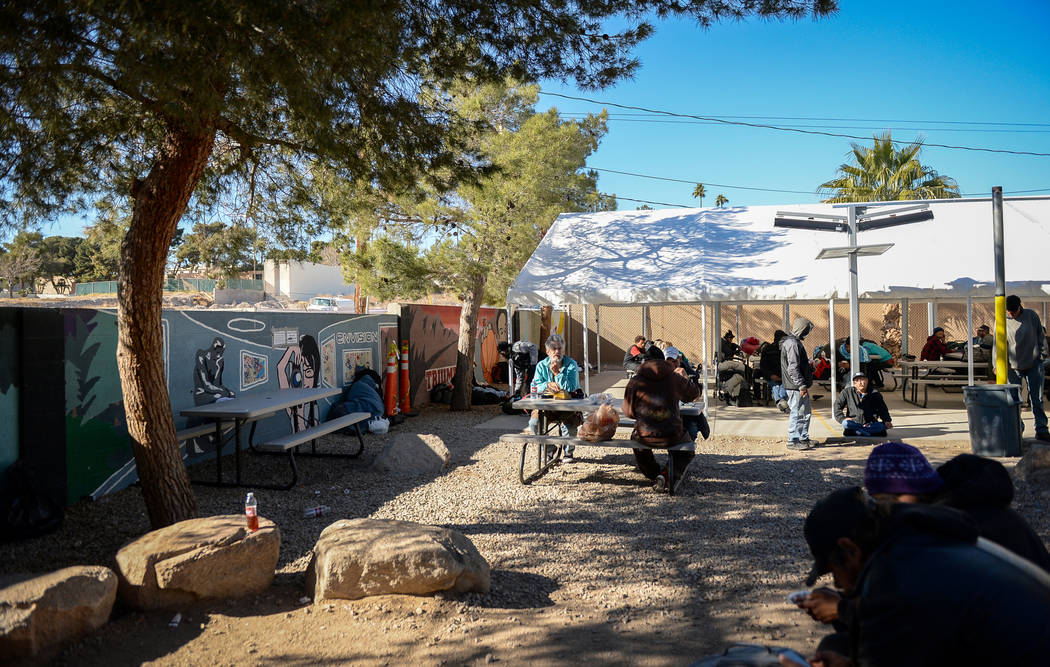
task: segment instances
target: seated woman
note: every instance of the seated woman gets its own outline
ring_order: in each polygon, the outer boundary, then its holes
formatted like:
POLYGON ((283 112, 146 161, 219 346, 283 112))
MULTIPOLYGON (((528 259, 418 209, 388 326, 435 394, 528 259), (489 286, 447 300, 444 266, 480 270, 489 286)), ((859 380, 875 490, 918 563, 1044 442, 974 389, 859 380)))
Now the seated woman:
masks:
POLYGON ((873 388, 869 388, 869 381, 866 373, 858 372, 852 377, 852 386, 844 388, 835 401, 833 414, 835 421, 843 426, 845 436, 879 436, 886 435, 888 429, 894 427, 883 396, 873 388))
MULTIPOLYGON (((552 394, 562 390, 572 393, 579 390, 579 366, 573 359, 563 356, 565 345, 564 337, 552 333, 547 339, 545 346, 547 357, 537 364, 531 387, 532 392, 541 394, 548 393, 552 394)), ((539 411, 533 411, 529 423, 529 433, 538 434, 539 411)), ((574 446, 567 446, 564 450, 562 461, 568 463, 574 462, 574 446)), ((560 431, 562 436, 570 436, 570 427, 561 422, 560 431)))
POLYGON ((637 335, 634 340, 634 343, 625 354, 623 364, 625 371, 632 374, 645 360, 644 356, 645 354, 646 338, 642 335, 637 335))
MULTIPOLYGON (((623 412, 626 417, 636 419, 631 439, 651 447, 664 448, 692 440, 683 423, 679 409, 679 401, 693 401, 699 397, 700 391, 696 384, 688 379, 683 368, 675 367, 663 360, 659 350, 654 350, 628 383, 624 395, 623 412)), ((661 469, 656 462, 652 449, 634 449, 634 454, 640 470, 648 478, 654 481, 654 488, 658 490, 672 489, 677 479, 668 479, 667 467, 661 469)), ((677 475, 681 475, 693 457, 693 452, 685 451, 670 452, 677 475)))

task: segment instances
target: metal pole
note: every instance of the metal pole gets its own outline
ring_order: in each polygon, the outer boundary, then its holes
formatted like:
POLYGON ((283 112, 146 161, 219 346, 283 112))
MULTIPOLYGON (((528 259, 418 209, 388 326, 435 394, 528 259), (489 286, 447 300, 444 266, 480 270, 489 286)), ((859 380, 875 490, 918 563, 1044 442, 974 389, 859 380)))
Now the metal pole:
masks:
POLYGON ((649 310, 648 306, 642 306, 642 334, 647 340, 650 338, 649 323, 649 310))
POLYGON ((927 302, 927 319, 928 323, 927 332, 927 336, 933 335, 933 330, 936 326, 936 320, 937 316, 934 302, 927 302))
MULTIPOLYGON (((509 345, 513 346, 513 331, 512 306, 509 302, 506 307, 507 315, 507 341, 509 345)), ((513 364, 510 356, 507 360, 508 374, 509 390, 513 393, 515 378, 513 364)))
POLYGON ((833 407, 837 398, 837 364, 836 357, 837 351, 835 343, 835 326, 834 303, 834 297, 829 300, 829 333, 831 341, 829 345, 829 354, 831 389, 831 401, 833 407))
POLYGON ((738 340, 742 340, 741 326, 740 323, 741 309, 741 305, 737 304, 735 310, 735 329, 736 335, 738 340))
POLYGON ((722 334, 720 302, 715 301, 713 305, 714 321, 714 327, 713 340, 717 338, 713 349, 712 354, 717 362, 720 354, 720 341, 722 334))
POLYGON ((974 385, 973 332, 973 326, 972 296, 967 296, 967 339, 968 385, 974 385))
POLYGON ((790 306, 786 301, 783 305, 782 330, 789 332, 790 330, 791 317, 790 312, 790 306))
POLYGON ((708 401, 707 383, 710 362, 707 356, 707 340, 706 317, 706 304, 701 304, 701 313, 702 343, 701 357, 702 365, 702 383, 703 409, 704 414, 707 415, 708 401))
POLYGON ((600 305, 596 304, 595 307, 596 329, 596 341, 597 363, 597 372, 601 373, 602 368, 601 359, 601 350, 602 346, 601 341, 600 316, 600 305))
POLYGON ((909 338, 910 334, 909 329, 909 311, 910 305, 908 299, 901 299, 901 306, 902 337, 901 352, 903 354, 909 354, 909 338))
MULTIPOLYGON (((851 344, 850 353, 850 377, 859 371, 860 356, 859 351, 859 302, 858 259, 855 251, 849 254, 850 290, 850 338, 851 344)), ((850 247, 855 249, 857 245, 857 207, 852 206, 847 209, 848 217, 850 247)), ((831 347, 835 346, 834 338, 832 338, 831 347)), ((833 311, 830 316, 833 318, 833 311)))
POLYGON ((1005 270, 1002 186, 995 186, 992 190, 992 213, 994 244, 995 306, 996 384, 1006 384, 1008 379, 1005 292, 1005 270))
POLYGON ((590 395, 589 386, 589 349, 587 318, 587 304, 583 304, 583 313, 582 322, 583 326, 582 337, 583 346, 584 378, 584 391, 586 395, 590 395))

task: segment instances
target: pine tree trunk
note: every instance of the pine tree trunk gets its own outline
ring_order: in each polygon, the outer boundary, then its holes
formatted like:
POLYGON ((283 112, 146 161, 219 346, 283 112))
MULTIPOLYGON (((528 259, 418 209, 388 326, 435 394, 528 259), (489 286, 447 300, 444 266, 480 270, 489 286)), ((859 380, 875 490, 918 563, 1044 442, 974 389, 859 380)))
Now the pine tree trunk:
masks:
MULTIPOLYGON (((364 293, 360 283, 355 281, 354 287, 355 293, 355 309, 358 314, 367 314, 367 297, 364 293)), ((359 235, 356 240, 356 249, 358 253, 363 253, 366 248, 366 242, 362 235, 359 235)))
POLYGON ((121 261, 118 288, 118 337, 117 358, 128 428, 142 492, 152 528, 157 528, 195 517, 197 509, 195 497, 178 448, 162 358, 162 289, 164 270, 170 242, 210 156, 215 138, 214 130, 189 133, 169 128, 162 146, 146 179, 134 189, 134 210, 129 229, 121 245, 121 261))
POLYGON ((456 369, 456 383, 453 390, 450 409, 454 411, 470 410, 474 371, 474 354, 478 325, 478 321, 486 279, 485 275, 477 275, 470 291, 466 296, 461 307, 456 369))

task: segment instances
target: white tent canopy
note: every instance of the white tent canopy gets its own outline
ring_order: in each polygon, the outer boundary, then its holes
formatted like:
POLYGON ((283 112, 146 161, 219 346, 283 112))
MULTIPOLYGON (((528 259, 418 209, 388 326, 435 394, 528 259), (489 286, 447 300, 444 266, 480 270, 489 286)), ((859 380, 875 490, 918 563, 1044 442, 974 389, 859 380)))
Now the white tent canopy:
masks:
MULTIPOLYGON (((508 304, 531 305, 592 304, 636 304, 773 301, 822 301, 848 297, 849 278, 845 259, 815 260, 821 248, 848 246, 846 233, 774 228, 775 213, 845 215, 845 209, 827 204, 804 205, 624 211, 560 215, 508 291, 508 304)), ((858 244, 894 243, 884 255, 859 258, 859 297, 871 299, 955 300, 994 296, 992 205, 988 199, 929 203, 934 220, 858 233, 858 244)), ((1050 198, 1011 198, 1004 202, 1004 232, 1007 291, 1024 297, 1044 299, 1050 292, 1050 198)))

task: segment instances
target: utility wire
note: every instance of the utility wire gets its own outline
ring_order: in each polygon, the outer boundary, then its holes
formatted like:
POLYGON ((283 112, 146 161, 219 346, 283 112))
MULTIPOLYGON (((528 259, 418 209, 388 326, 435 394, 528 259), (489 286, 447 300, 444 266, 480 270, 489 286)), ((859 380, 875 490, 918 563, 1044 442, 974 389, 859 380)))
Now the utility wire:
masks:
MULTIPOLYGON (((1024 134, 1050 134, 1050 129, 1035 130, 1031 129, 962 128, 920 127, 892 127, 894 131, 934 132, 1024 134)), ((713 121, 660 119, 646 118, 625 118, 618 115, 610 115, 607 122, 624 123, 667 124, 718 125, 713 121)), ((844 125, 798 125, 794 126, 786 126, 782 129, 791 130, 801 128, 861 130, 878 131, 884 129, 884 126, 873 126, 869 127, 844 125)), ((562 116, 568 118, 582 118, 588 114, 572 112, 564 112, 562 116)))
MULTIPOLYGON (((882 124, 889 123, 938 124, 982 125, 1028 127, 1041 127, 1050 128, 1050 123, 1027 123, 992 121, 962 121, 940 120, 890 119, 843 118, 829 117, 792 117, 770 116, 739 116, 718 114, 711 117, 727 119, 764 120, 787 120, 853 122, 876 123, 882 124)), ((647 117, 650 113, 609 113, 609 117, 647 117)), ((561 111, 562 115, 589 115, 589 112, 561 111)), ((542 94, 555 95, 552 93, 544 93, 542 94)))
POLYGON ((686 204, 670 203, 646 200, 627 197, 613 193, 617 200, 623 200, 647 204, 651 204, 679 208, 694 208, 694 206, 686 204))
MULTIPOLYGON (((761 123, 756 123, 690 114, 679 113, 631 105, 627 105, 581 97, 541 91, 540 95, 544 95, 585 102, 598 105, 620 108, 679 118, 689 118, 723 124, 774 130, 804 134, 861 140, 867 142, 871 137, 806 129, 787 127, 761 123)), ((980 152, 1046 157, 1050 157, 1050 153, 965 146, 923 142, 923 147, 933 147, 980 152)), ((890 139, 894 144, 907 145, 914 142, 909 142, 890 139)))

